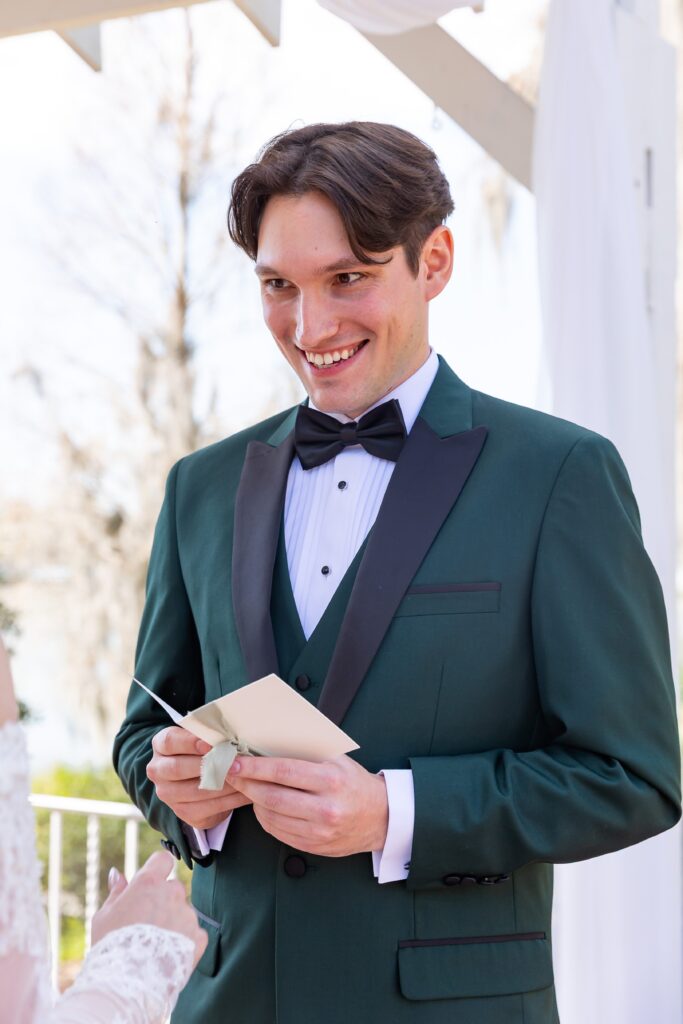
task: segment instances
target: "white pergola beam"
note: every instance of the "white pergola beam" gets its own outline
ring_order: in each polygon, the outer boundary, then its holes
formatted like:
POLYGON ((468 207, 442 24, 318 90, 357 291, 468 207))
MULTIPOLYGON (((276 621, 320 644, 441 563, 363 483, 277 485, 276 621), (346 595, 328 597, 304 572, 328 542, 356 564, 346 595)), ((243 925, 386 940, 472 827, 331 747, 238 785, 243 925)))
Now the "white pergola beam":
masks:
MULTIPOLYGON (((128 17, 206 2, 206 0, 183 0, 183 4, 175 0, 22 0, 21 4, 13 0, 0 0, 0 37, 49 30, 55 30, 61 33, 115 18, 128 17)), ((260 31, 271 45, 278 45, 280 36, 280 0, 235 0, 236 4, 260 31)))
POLYGON ((440 26, 435 24, 396 35, 365 34, 366 38, 452 118, 517 180, 530 190, 534 115, 533 107, 496 76, 440 26))
POLYGON ((280 42, 281 16, 281 0, 233 0, 236 5, 249 19, 252 23, 272 46, 279 46, 280 42))
POLYGON ((60 31, 59 35, 93 70, 98 72, 102 70, 101 33, 99 25, 90 25, 79 28, 60 31))
MULTIPOLYGON (((22 0, 21 4, 8 0, 0 0, 0 36, 24 34, 38 31, 53 30, 60 32, 95 24, 111 19, 134 16, 179 7, 177 0, 56 0, 22 0)), ((185 6, 206 1, 202 0, 185 0, 185 6)))

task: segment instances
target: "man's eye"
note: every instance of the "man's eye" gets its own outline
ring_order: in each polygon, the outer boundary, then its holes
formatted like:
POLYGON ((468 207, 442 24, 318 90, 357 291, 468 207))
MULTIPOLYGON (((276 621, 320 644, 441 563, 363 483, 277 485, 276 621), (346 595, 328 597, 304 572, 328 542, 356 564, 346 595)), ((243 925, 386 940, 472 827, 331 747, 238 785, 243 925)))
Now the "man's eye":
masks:
POLYGON ((282 290, 288 286, 289 282, 284 279, 277 278, 275 279, 267 279, 265 282, 266 286, 274 290, 282 290))
POLYGON ((341 272, 337 277, 338 282, 343 285, 350 285, 363 278, 363 274, 359 272, 341 272))

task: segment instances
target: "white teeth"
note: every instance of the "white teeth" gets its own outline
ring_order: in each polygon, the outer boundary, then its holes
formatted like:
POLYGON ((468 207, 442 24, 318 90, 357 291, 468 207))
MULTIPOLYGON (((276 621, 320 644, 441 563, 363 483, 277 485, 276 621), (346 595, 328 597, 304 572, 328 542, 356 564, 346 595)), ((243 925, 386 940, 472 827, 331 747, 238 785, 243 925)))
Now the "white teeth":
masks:
POLYGON ((318 367, 331 365, 334 363, 351 358, 357 352, 360 345, 350 348, 346 348, 340 351, 329 352, 322 354, 305 351, 305 355, 308 362, 318 367))

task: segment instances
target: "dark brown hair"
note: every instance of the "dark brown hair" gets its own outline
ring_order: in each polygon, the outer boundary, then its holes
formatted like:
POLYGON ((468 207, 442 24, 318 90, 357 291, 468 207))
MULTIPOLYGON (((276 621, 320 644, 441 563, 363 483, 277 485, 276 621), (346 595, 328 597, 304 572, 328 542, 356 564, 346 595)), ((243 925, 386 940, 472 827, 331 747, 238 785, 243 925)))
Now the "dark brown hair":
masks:
POLYGON ((380 263, 369 255, 401 245, 412 272, 417 276, 422 245, 433 229, 444 222, 454 208, 447 180, 439 168, 435 152, 413 134, 390 124, 354 121, 339 124, 321 123, 283 132, 269 141, 258 154, 257 160, 242 171, 233 182, 228 213, 228 228, 231 239, 255 261, 257 255, 258 235, 263 212, 269 199, 276 195, 300 196, 313 191, 323 194, 334 204, 344 224, 352 252, 361 263, 380 263))

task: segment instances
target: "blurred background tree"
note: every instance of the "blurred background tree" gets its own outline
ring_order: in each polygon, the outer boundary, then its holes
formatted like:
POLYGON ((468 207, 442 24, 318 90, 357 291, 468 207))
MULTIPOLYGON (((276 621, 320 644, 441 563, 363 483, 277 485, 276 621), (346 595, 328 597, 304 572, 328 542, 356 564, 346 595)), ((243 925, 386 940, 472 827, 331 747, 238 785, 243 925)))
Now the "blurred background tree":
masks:
MULTIPOLYGON (((64 382, 33 357, 19 373, 48 414, 50 441, 55 446, 58 480, 47 506, 31 516, 25 534, 31 572, 41 565, 42 583, 59 587, 63 600, 55 602, 66 656, 62 675, 50 682, 77 708, 79 724, 87 728, 108 761, 112 738, 121 720, 131 676, 152 534, 169 468, 180 457, 236 429, 216 415, 217 381, 201 391, 196 374, 197 353, 219 314, 216 303, 228 277, 247 273, 249 268, 229 244, 225 222, 228 188, 239 152, 242 118, 253 115, 239 95, 239 82, 226 75, 219 90, 208 74, 202 79, 203 60, 188 9, 165 21, 165 32, 157 38, 147 18, 119 25, 126 38, 125 58, 96 83, 101 95, 93 107, 92 123, 83 124, 75 150, 77 189, 50 198, 43 239, 64 294, 92 309, 94 324, 108 317, 107 345, 115 337, 116 352, 104 353, 95 333, 78 355, 70 354, 63 364, 84 382, 82 402, 64 402, 64 382), (113 156, 126 153, 125 165, 113 156)), ((272 400, 253 408, 253 422, 299 398, 285 374, 274 375, 272 400)))

